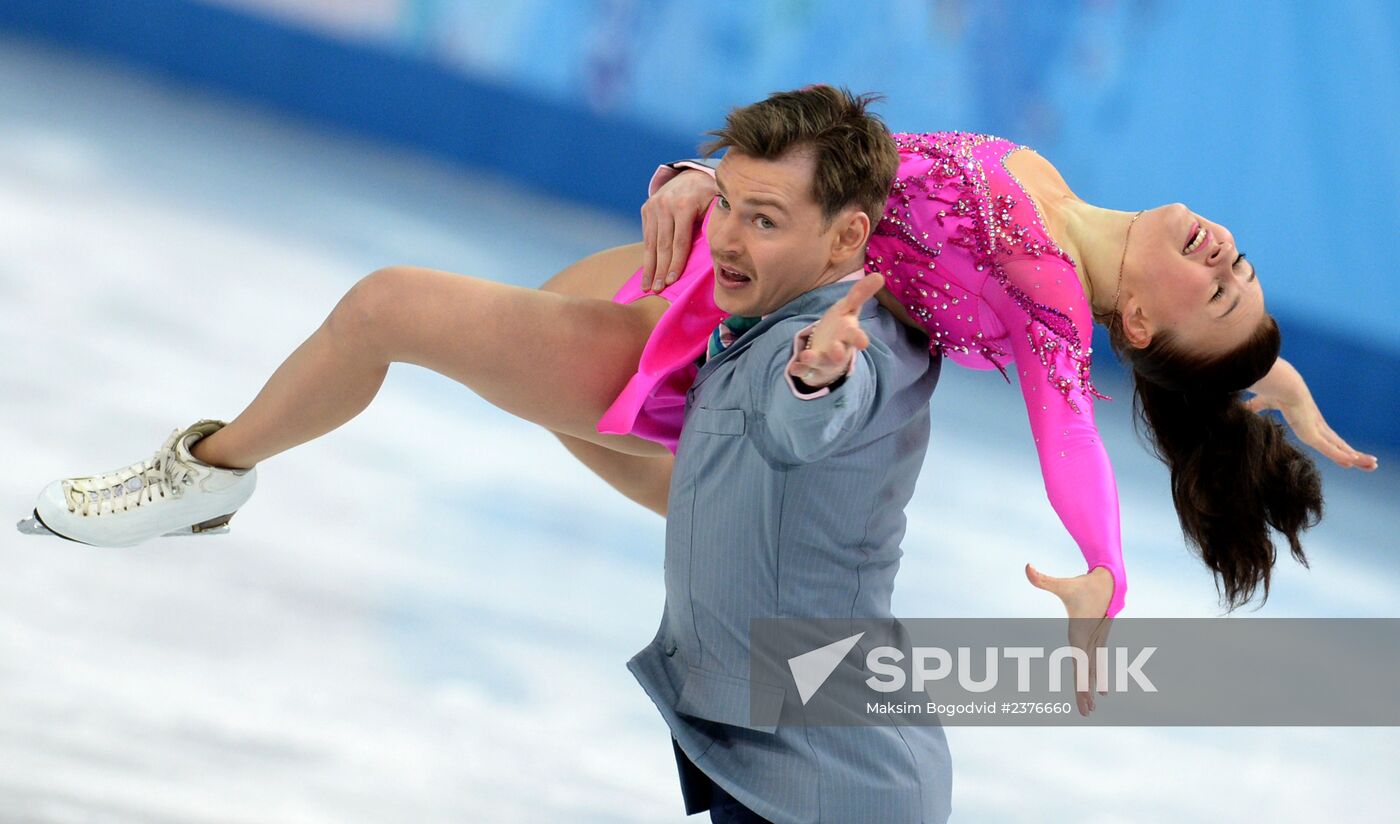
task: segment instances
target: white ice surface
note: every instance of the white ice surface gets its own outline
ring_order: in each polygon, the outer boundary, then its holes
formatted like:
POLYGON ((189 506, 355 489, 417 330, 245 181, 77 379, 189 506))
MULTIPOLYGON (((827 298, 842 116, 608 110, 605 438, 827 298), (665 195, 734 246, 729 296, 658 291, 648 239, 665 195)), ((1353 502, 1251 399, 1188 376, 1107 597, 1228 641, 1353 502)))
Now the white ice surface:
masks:
MULTIPOLYGON (((223 537, 161 540, 133 550, 105 551, 0 530, 0 822, 683 822, 666 728, 623 664, 652 637, 662 606, 662 521, 608 491, 541 430, 505 415, 446 378, 397 365, 370 410, 333 434, 264 463, 259 492, 223 537)), ((583 254, 635 238, 631 223, 109 66, 0 39, 0 511, 22 517, 45 480, 145 458, 176 425, 236 414, 357 278, 385 264, 414 263, 533 286, 583 254)), ((948 728, 955 767, 955 822, 1157 822, 1387 820, 1400 808, 1395 729, 948 728)), ((911 517, 895 609, 900 616, 1055 616, 1059 604, 1024 581, 1022 564, 1070 576, 1083 562, 1046 503, 1018 394, 993 374, 949 368, 934 399, 935 431, 911 517)), ((1394 616, 1400 587, 1400 487, 1387 472, 1366 476, 1327 470, 1329 518, 1307 538, 1312 570, 1282 561, 1264 616, 1394 616)), ((1128 616, 1218 615, 1211 580, 1182 547, 1162 470, 1136 443, 1123 401, 1098 406, 1103 432, 1118 471, 1129 577, 1128 616)))

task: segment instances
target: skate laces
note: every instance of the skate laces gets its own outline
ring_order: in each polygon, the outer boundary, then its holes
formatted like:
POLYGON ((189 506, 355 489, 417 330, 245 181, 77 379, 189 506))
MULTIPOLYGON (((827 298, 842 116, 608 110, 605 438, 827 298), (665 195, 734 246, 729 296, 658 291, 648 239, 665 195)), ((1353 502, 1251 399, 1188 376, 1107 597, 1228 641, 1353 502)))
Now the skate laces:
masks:
POLYGON ((180 433, 178 429, 151 458, 121 469, 95 476, 67 479, 63 481, 69 511, 85 517, 127 511, 134 507, 169 497, 177 498, 183 495, 184 487, 193 483, 194 468, 178 457, 175 446, 180 433))

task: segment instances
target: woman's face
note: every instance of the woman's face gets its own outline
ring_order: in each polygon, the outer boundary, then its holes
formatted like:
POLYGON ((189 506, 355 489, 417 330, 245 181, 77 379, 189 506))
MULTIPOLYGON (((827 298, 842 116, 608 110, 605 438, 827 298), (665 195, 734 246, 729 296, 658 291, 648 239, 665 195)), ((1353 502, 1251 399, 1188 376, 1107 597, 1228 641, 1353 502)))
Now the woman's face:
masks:
POLYGON ((1252 263, 1240 257, 1232 234, 1224 227, 1190 211, 1184 204, 1176 203, 1143 212, 1131 230, 1124 269, 1121 306, 1124 333, 1134 346, 1146 346, 1156 332, 1169 331, 1185 349, 1205 354, 1230 351, 1247 340, 1265 315, 1263 294, 1252 263))

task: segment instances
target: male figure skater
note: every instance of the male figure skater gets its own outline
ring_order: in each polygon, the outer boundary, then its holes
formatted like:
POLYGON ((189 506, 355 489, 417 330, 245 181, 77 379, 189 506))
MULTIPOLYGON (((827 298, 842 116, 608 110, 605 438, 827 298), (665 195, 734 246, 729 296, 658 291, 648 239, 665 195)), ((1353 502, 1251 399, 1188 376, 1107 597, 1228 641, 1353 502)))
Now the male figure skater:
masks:
POLYGON ((826 86, 776 95, 730 114, 709 151, 727 150, 716 171, 719 193, 707 232, 715 268, 714 301, 731 316, 717 329, 688 399, 669 495, 665 558, 666 610, 656 638, 628 664, 672 731, 687 813, 710 810, 713 822, 944 822, 950 813, 951 764, 941 726, 760 726, 750 722, 749 631, 756 617, 887 618, 908 503, 927 448, 930 398, 940 371, 924 337, 898 321, 872 298, 883 282, 879 275, 862 276, 866 241, 881 215, 899 158, 885 125, 865 111, 868 100, 826 86))

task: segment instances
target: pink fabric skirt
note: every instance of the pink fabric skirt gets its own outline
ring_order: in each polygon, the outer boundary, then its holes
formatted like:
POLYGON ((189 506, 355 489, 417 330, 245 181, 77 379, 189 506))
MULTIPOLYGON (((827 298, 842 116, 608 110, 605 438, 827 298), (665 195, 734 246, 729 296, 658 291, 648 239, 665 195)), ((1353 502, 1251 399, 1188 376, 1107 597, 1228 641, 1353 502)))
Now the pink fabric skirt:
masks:
MULTIPOLYGON (((682 427, 687 393, 699 371, 695 363, 704 350, 709 336, 726 314, 714 304, 713 266, 706 235, 709 218, 708 211, 694 238, 688 260, 677 280, 659 294, 671 303, 656 325, 641 354, 636 373, 599 421, 597 431, 607 434, 630 434, 662 444, 674 454, 682 427)), ((640 268, 619 290, 612 300, 618 303, 630 303, 651 294, 640 290, 642 272, 640 268)))

